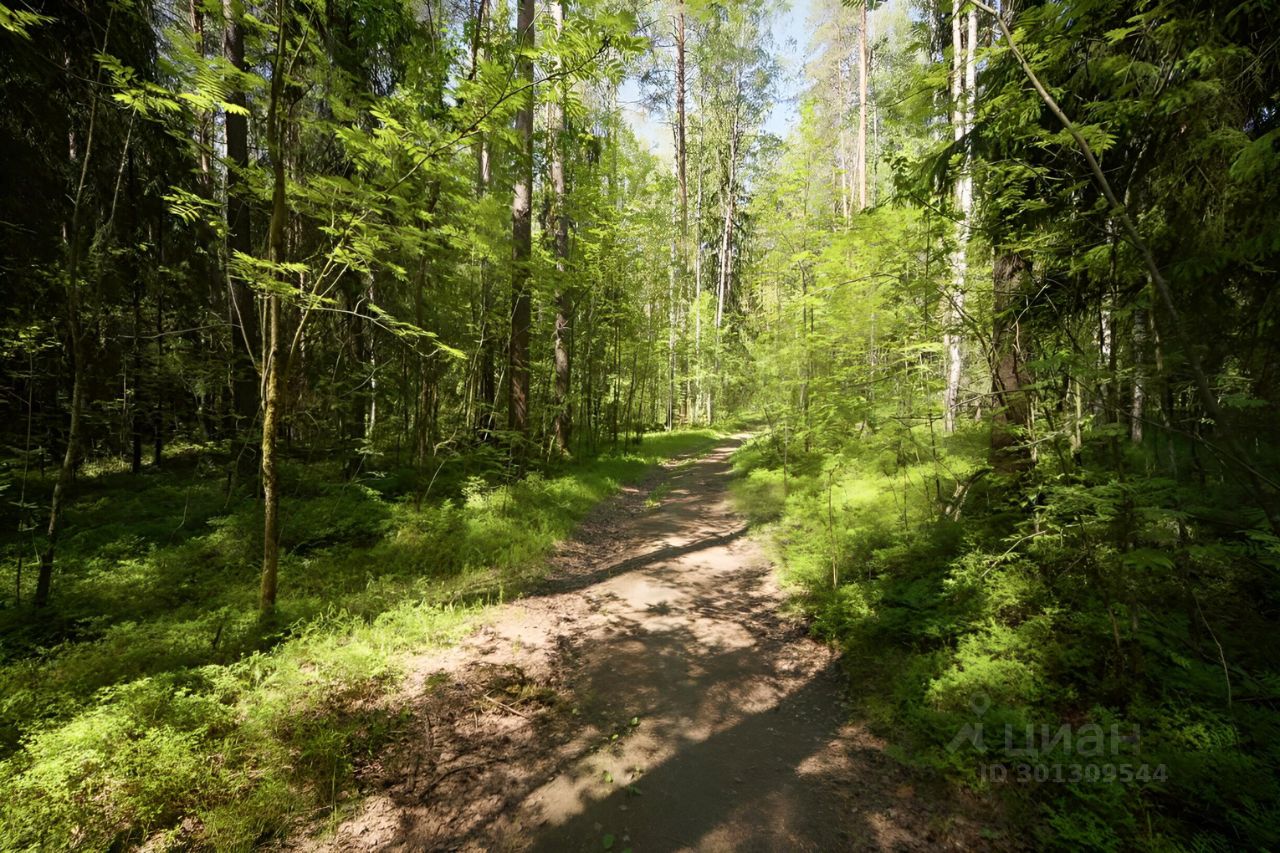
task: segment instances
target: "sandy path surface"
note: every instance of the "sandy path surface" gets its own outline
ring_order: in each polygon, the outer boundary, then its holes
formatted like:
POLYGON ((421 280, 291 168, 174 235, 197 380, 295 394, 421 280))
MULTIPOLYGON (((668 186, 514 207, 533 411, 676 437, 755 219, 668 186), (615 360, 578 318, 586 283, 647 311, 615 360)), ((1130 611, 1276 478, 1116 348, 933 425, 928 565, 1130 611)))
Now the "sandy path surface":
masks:
POLYGON ((935 797, 917 794, 907 775, 882 753, 882 744, 848 719, 839 665, 833 653, 778 613, 783 600, 768 562, 728 503, 729 458, 739 438, 702 457, 669 463, 642 485, 601 506, 558 553, 544 589, 507 606, 460 646, 416 660, 406 700, 411 707, 410 731, 391 752, 361 769, 366 797, 336 831, 291 845, 299 849, 362 850, 762 850, 774 851, 959 848, 972 845, 977 827, 935 797))

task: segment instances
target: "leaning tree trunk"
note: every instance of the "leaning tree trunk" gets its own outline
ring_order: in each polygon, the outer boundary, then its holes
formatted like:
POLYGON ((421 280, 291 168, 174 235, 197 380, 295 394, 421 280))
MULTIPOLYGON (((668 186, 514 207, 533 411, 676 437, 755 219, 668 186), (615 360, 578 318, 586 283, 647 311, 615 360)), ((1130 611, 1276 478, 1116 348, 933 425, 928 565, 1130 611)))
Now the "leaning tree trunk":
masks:
POLYGON ((50 594, 56 542, 60 528, 62 511, 76 462, 81 431, 84 389, 83 348, 78 319, 73 319, 70 324, 72 341, 73 377, 70 417, 66 448, 53 491, 46 535, 46 546, 41 555, 37 578, 37 586, 33 601, 35 606, 42 607, 48 603, 50 594))
MULTIPOLYGON (((77 153, 75 133, 69 135, 69 158, 72 163, 80 153, 80 171, 74 197, 71 220, 67 238, 66 296, 67 300, 67 327, 72 365, 72 389, 66 446, 51 498, 45 548, 41 554, 33 603, 37 608, 47 605, 50 596, 56 547, 64 506, 77 460, 82 429, 82 418, 86 382, 84 334, 81 323, 79 277, 84 244, 83 237, 84 200, 95 139, 98 101, 96 92, 91 92, 92 101, 83 151, 77 153)), ((108 37, 104 34, 103 47, 105 52, 108 37)))

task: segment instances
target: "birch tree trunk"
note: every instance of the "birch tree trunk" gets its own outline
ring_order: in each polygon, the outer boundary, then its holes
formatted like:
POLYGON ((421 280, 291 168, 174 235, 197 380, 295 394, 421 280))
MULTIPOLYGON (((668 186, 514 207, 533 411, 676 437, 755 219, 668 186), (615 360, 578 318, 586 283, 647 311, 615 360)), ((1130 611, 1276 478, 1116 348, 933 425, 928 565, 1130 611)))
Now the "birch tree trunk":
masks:
MULTIPOLYGON (((955 191, 958 216, 954 249, 951 259, 953 279, 943 312, 944 338, 944 432, 954 433, 963 369, 963 336, 961 328, 966 300, 968 263, 967 254, 971 226, 972 182, 968 152, 961 153, 960 172, 955 191)), ((958 146, 967 138, 975 107, 973 87, 976 81, 976 64, 973 50, 976 39, 976 11, 971 9, 964 21, 958 4, 951 22, 953 51, 951 81, 953 137, 958 146), (966 29, 968 37, 967 44, 964 36, 966 29)))
POLYGON ((531 300, 529 291, 532 238, 531 210, 533 173, 533 62, 530 54, 534 46, 535 9, 533 0, 520 0, 517 19, 517 84, 528 87, 527 98, 516 114, 516 131, 519 142, 516 157, 512 212, 513 267, 511 329, 509 348, 509 391, 508 428, 522 439, 528 432, 529 375, 529 343, 531 320, 531 300))
POLYGON ((1143 430, 1146 404, 1148 333, 1148 318, 1146 308, 1139 307, 1135 309, 1133 317, 1133 378, 1130 411, 1130 436, 1132 443, 1142 444, 1144 434, 1143 430))
POLYGON ((859 7, 860 17, 858 50, 859 88, 859 118, 857 144, 857 162, 858 204, 860 212, 868 207, 867 184, 867 142, 869 58, 868 51, 868 4, 871 0, 863 0, 859 7))

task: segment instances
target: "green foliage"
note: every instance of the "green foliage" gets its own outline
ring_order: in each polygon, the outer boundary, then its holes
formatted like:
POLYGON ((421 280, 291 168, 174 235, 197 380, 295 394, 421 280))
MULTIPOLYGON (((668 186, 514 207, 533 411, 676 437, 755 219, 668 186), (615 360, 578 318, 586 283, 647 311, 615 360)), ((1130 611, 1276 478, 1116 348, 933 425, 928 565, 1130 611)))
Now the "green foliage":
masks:
POLYGON ((45 648, 29 645, 38 635, 31 610, 14 607, 2 612, 5 660, 0 669, 0 721, 5 759, 0 763, 0 848, 97 849, 163 840, 166 845, 245 849, 274 837, 317 807, 335 809, 358 764, 398 732, 400 710, 394 700, 404 655, 457 640, 491 604, 515 595, 541 576, 547 552, 591 506, 662 459, 708 446, 710 432, 658 434, 627 451, 538 473, 509 484, 461 483, 456 494, 416 505, 413 495, 383 497, 375 486, 390 475, 372 475, 359 484, 335 484, 333 466, 290 464, 285 470, 287 527, 280 583, 290 591, 275 620, 263 622, 254 614, 255 558, 260 552, 260 508, 242 495, 228 504, 218 482, 173 472, 138 479, 114 474, 88 484, 76 508, 78 533, 63 544, 62 640, 45 648))
MULTIPOLYGON (((1209 508, 1239 500, 1233 485, 1222 483, 1211 492, 1157 476, 1119 478, 1104 466, 1078 468, 1069 478, 1044 469, 1013 483, 992 482, 968 498, 959 523, 944 514, 952 483, 981 464, 975 429, 940 442, 936 461, 901 456, 907 433, 885 428, 828 455, 792 456, 784 495, 778 434, 762 434, 739 452, 736 496, 742 509, 771 527, 770 537, 787 580, 817 633, 842 646, 863 708, 896 741, 899 758, 972 785, 991 786, 990 765, 1029 763, 1102 774, 1124 763, 1136 769, 1129 781, 1046 780, 996 786, 1036 830, 1039 845, 1056 849, 1270 848, 1280 839, 1280 782, 1276 780, 1277 671, 1271 648, 1276 571, 1235 551, 1239 533, 1220 528, 1209 508), (1090 725, 1139 732, 1137 742, 1098 758, 1058 748, 1030 759, 1008 751, 1003 727, 1082 731, 1090 725), (988 733, 985 752, 956 736, 977 723, 988 733)), ((1108 439, 1102 430, 1085 449, 1103 450, 1108 439)), ((928 441, 927 426, 912 429, 916 442, 928 441)))

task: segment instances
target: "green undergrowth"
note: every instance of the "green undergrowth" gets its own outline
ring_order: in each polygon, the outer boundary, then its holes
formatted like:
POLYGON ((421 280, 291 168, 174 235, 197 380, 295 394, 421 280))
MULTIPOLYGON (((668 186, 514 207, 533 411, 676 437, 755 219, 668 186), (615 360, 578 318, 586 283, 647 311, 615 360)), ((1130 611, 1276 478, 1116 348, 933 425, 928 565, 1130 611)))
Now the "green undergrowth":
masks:
MULTIPOLYGON (((333 814, 351 791, 358 763, 394 737, 404 721, 393 700, 407 653, 458 640, 489 605, 510 598, 541 576, 547 553, 592 506, 663 459, 708 448, 716 437, 706 431, 652 435, 630 450, 530 474, 511 483, 497 464, 460 463, 455 471, 433 472, 428 493, 406 472, 369 472, 342 484, 335 465, 295 461, 286 466, 279 611, 265 622, 255 612, 262 509, 247 491, 229 490, 222 474, 197 462, 141 475, 107 474, 82 480, 67 518, 50 607, 38 612, 8 599, 0 617, 0 849, 122 849, 148 842, 148 848, 247 849, 284 833, 296 822, 333 814)), ((18 543, 8 543, 6 568, 13 579, 18 543)))
POLYGON ((1183 463, 1175 475, 1165 471, 1155 452, 1099 431, 1075 454, 1054 455, 1020 477, 985 473, 987 436, 976 426, 949 437, 891 422, 845 446, 806 452, 798 440, 763 434, 737 452, 735 494, 740 509, 765 530, 797 607, 809 615, 815 632, 842 647, 860 712, 885 734, 899 760, 964 786, 993 792, 1038 848, 1200 850, 1276 849, 1280 842, 1280 661, 1275 654, 1280 608, 1280 545, 1233 479, 1183 463), (956 502, 956 484, 972 483, 963 501, 956 502))

